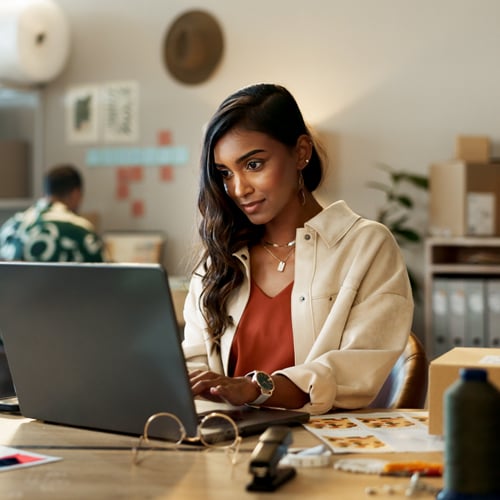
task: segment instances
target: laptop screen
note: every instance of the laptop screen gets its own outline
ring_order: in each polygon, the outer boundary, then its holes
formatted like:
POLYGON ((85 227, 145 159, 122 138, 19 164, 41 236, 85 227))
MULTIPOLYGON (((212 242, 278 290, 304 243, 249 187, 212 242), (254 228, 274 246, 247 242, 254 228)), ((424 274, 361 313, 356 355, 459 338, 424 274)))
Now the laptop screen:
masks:
POLYGON ((64 424, 141 435, 146 418, 159 411, 173 412, 182 419, 188 435, 196 435, 197 419, 181 346, 181 341, 165 270, 158 264, 105 264, 0 262, 0 334, 3 340, 21 411, 24 416, 64 424))

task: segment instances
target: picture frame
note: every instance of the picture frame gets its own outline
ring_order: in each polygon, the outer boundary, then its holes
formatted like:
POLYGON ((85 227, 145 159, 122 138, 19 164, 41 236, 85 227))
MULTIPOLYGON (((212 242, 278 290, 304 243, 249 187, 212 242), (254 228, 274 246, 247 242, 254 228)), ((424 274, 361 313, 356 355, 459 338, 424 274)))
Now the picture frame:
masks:
POLYGON ((98 141, 98 106, 99 90, 98 86, 92 85, 87 86, 77 86, 69 88, 65 97, 66 119, 66 135, 69 143, 94 143, 98 141))
POLYGON ((104 126, 104 141, 108 143, 131 143, 137 141, 138 137, 138 119, 139 87, 138 83, 134 81, 117 81, 104 84, 103 89, 104 113, 103 112, 104 126))

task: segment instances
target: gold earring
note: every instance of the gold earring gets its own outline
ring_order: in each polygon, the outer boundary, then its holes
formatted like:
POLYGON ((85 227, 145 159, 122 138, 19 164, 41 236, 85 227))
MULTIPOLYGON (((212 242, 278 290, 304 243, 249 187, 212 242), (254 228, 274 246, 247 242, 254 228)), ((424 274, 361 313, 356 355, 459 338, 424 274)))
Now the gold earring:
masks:
POLYGON ((306 202, 306 197, 304 187, 304 179, 302 173, 302 171, 299 171, 298 186, 298 194, 301 205, 304 206, 306 202))

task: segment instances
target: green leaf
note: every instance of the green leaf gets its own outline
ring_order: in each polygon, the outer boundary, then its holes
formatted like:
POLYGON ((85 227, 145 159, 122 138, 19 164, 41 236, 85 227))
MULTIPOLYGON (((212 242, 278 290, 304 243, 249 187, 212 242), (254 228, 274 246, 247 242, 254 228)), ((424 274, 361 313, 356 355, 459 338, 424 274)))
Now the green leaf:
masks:
POLYGON ((417 242, 421 241, 421 237, 419 233, 418 233, 412 229, 408 228, 393 227, 392 232, 396 235, 403 238, 408 241, 413 242, 417 242))
POLYGON ((424 189, 429 189, 429 181, 428 177, 423 175, 415 174, 408 173, 402 170, 398 171, 386 164, 382 163, 376 163, 375 167, 386 172, 391 176, 393 183, 397 184, 403 180, 408 182, 419 188, 424 189))
POLYGON ((404 214, 400 216, 392 221, 391 222, 391 227, 397 228, 402 227, 400 226, 406 222, 407 222, 408 218, 409 218, 407 214, 404 214))
POLYGON ((377 169, 383 170, 390 173, 394 172, 394 169, 390 166, 386 164, 382 163, 378 163, 375 165, 377 169))
POLYGON ((409 196, 405 195, 397 195, 397 196, 393 198, 399 202, 399 203, 407 208, 412 208, 413 206, 413 202, 409 196))
POLYGON ((391 175, 392 182, 397 185, 402 179, 402 174, 398 172, 393 172, 389 175, 391 175))
POLYGON ((384 223, 385 220, 388 215, 389 211, 386 209, 380 209, 379 212, 378 217, 378 221, 384 223))
POLYGON ((367 184, 367 186, 372 188, 375 189, 383 191, 386 193, 387 193, 391 192, 392 188, 391 187, 386 185, 379 182, 373 181, 369 181, 367 184))
POLYGON ((428 177, 412 174, 405 174, 405 180, 415 186, 419 188, 427 190, 429 187, 429 181, 428 177))

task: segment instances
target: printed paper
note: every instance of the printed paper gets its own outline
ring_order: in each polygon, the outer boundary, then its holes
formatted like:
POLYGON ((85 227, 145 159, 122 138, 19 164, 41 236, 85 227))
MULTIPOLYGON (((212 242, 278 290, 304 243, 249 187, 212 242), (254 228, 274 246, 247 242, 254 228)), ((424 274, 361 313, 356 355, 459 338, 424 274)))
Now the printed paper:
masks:
POLYGON ((316 435, 336 453, 369 453, 392 452, 443 451, 444 445, 442 438, 428 434, 428 411, 407 413, 403 412, 363 413, 358 414, 346 413, 330 414, 311 418, 304 427, 316 435))

